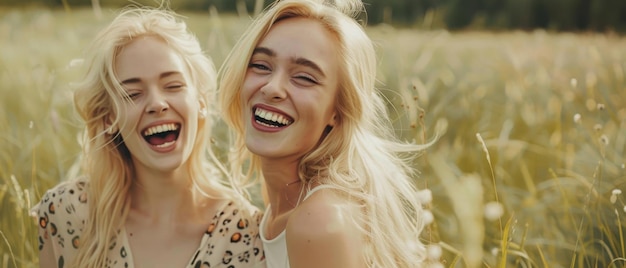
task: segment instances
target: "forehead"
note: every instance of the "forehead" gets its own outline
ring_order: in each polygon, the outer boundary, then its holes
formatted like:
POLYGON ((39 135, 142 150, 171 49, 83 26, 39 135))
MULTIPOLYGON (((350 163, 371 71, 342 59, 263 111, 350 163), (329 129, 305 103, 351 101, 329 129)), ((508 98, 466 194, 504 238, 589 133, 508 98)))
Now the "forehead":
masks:
POLYGON ((294 18, 287 18, 277 22, 270 29, 266 36, 262 38, 257 46, 270 48, 276 52, 278 56, 293 57, 302 57, 312 60, 321 65, 325 70, 336 69, 338 63, 338 40, 334 34, 330 31, 319 21, 309 18, 296 17, 294 18))
POLYGON ((115 65, 113 66, 118 77, 118 79, 123 80, 130 78, 138 78, 145 79, 154 77, 166 72, 179 72, 182 74, 186 74, 183 60, 178 53, 163 40, 154 36, 143 36, 135 39, 123 46, 115 57, 115 65))

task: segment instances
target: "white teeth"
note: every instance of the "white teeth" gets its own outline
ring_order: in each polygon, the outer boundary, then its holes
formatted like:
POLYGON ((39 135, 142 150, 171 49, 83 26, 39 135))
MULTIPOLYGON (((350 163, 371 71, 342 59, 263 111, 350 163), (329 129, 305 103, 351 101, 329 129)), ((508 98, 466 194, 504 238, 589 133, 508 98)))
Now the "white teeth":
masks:
POLYGON ((270 125, 266 123, 258 121, 256 121, 257 123, 267 127, 278 127, 274 125, 270 125))
POLYGON ((165 124, 151 127, 144 131, 143 135, 146 136, 148 136, 164 132, 170 131, 174 131, 178 129, 179 127, 178 125, 173 123, 168 123, 170 124, 165 124))
POLYGON ((291 122, 290 121, 282 115, 258 108, 255 111, 255 115, 266 120, 278 123, 283 125, 287 125, 291 122))
POLYGON ((159 148, 162 148, 167 147, 175 143, 177 141, 169 141, 171 142, 166 142, 162 144, 156 145, 155 146, 159 148))

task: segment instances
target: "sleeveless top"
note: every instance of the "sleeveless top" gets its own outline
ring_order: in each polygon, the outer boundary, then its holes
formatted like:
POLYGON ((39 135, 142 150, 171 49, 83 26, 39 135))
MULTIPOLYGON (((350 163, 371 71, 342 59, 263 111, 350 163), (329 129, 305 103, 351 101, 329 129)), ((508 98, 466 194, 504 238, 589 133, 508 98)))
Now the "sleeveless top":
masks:
MULTIPOLYGON (((267 268, 290 268, 287 246, 286 243, 286 231, 284 228, 274 239, 266 239, 266 231, 267 221, 271 212, 271 204, 267 206, 266 211, 262 217, 259 229, 265 255, 265 259, 267 268)), ((315 192, 322 189, 335 189, 335 187, 327 185, 319 185, 308 191, 302 201, 306 200, 309 197, 315 192)))
MULTIPOLYGON (((185 266, 189 268, 202 267, 265 267, 262 243, 259 238, 258 226, 261 216, 260 211, 248 202, 232 201, 222 203, 208 226, 196 251, 185 266)), ((86 181, 76 180, 61 183, 45 193, 40 201, 31 211, 31 215, 38 218, 39 232, 39 251, 46 247, 52 247, 55 258, 55 267, 67 267, 76 255, 79 244, 79 240, 88 217, 88 208, 87 189, 89 185, 86 181)), ((118 231, 115 241, 108 253, 107 260, 107 267, 133 267, 134 265, 125 228, 121 227, 118 231)))

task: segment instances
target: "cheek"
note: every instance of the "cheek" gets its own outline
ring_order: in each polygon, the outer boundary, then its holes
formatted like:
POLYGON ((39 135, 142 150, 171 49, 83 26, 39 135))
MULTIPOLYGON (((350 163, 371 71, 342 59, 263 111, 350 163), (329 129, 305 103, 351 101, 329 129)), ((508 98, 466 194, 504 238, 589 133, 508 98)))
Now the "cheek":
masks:
MULTIPOLYGON (((335 109, 335 102, 333 98, 327 97, 324 101, 318 102, 314 104, 316 108, 320 110, 321 120, 323 120, 327 122, 331 119, 334 113, 335 109)), ((322 98, 318 98, 318 100, 320 99, 322 98)))
POLYGON ((143 111, 137 105, 129 107, 125 107, 120 113, 119 118, 119 128, 123 136, 133 132, 137 125, 142 112, 143 111))
POLYGON ((246 103, 252 96, 252 91, 253 93, 252 86, 252 81, 246 79, 241 86, 241 90, 239 92, 239 101, 241 101, 241 103, 246 103))
POLYGON ((260 84, 259 78, 256 78, 255 76, 248 73, 245 77, 240 91, 239 93, 239 97, 242 102, 242 103, 246 103, 252 96, 257 88, 259 88, 259 82, 260 84))
POLYGON ((186 103, 183 103, 182 109, 186 110, 185 112, 189 114, 190 118, 196 120, 200 120, 202 110, 204 109, 205 113, 205 116, 208 116, 208 111, 214 108, 210 105, 217 105, 213 101, 215 100, 207 100, 200 96, 193 95, 187 99, 186 103), (199 102, 208 102, 203 105, 199 102))
POLYGON ((175 105, 177 109, 182 110, 181 113, 187 112, 194 113, 198 113, 200 110, 200 105, 199 100, 198 102, 199 97, 194 95, 190 95, 183 99, 179 99, 175 105))

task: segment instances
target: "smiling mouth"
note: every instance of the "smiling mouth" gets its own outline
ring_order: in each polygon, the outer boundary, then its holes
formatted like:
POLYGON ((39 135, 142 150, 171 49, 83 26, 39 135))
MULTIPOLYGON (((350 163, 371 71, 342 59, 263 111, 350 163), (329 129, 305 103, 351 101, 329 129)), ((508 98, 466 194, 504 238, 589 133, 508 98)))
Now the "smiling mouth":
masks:
POLYGON ((284 127, 289 125, 293 123, 293 120, 285 116, 271 111, 265 110, 261 108, 256 108, 254 111, 254 118, 257 123, 267 127, 284 127))
POLYGON ((146 141, 150 144, 157 147, 161 148, 169 146, 176 142, 180 132, 180 124, 168 123, 169 124, 164 124, 150 127, 143 131, 143 136, 146 141))

